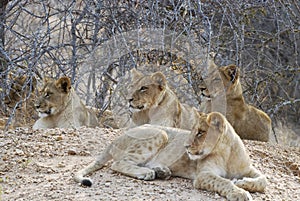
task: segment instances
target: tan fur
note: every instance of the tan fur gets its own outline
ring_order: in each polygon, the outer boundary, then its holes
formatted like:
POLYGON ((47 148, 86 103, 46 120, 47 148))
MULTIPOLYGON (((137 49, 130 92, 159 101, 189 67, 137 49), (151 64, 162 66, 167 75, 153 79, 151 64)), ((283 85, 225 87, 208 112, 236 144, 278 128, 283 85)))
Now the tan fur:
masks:
POLYGON ((74 128, 82 126, 93 127, 98 126, 98 121, 96 116, 93 111, 87 109, 71 86, 71 80, 67 77, 62 77, 56 80, 49 78, 45 78, 43 87, 38 98, 35 103, 36 108, 39 113, 40 119, 37 120, 33 126, 33 129, 50 128, 74 128))
POLYGON ((35 90, 36 88, 37 82, 35 78, 33 77, 32 83, 27 79, 29 79, 26 75, 16 76, 9 74, 12 84, 8 94, 4 99, 4 103, 11 108, 15 107, 18 102, 27 98, 29 97, 26 97, 31 95, 31 93, 30 92, 35 90))
POLYGON ((100 127, 106 127, 116 129, 120 128, 119 127, 119 126, 115 119, 113 114, 112 111, 108 110, 105 110, 101 115, 99 119, 100 125, 100 127))
POLYGON ((4 97, 4 102, 8 108, 7 112, 15 115, 10 118, 3 118, 2 120, 3 124, 0 128, 5 128, 8 123, 10 123, 8 128, 12 129, 18 127, 22 127, 31 126, 35 121, 38 117, 34 107, 34 103, 35 95, 34 91, 36 90, 37 82, 34 76, 31 81, 30 81, 28 76, 24 75, 19 76, 15 76, 11 74, 9 74, 12 84, 9 91, 8 95, 4 97))
POLYGON ((101 111, 101 109, 89 106, 86 106, 87 109, 93 111, 95 113, 99 120, 99 127, 101 127, 117 129, 119 128, 119 126, 116 120, 112 111, 107 109, 105 111, 101 111))
POLYGON ((197 112, 196 108, 191 107, 188 105, 180 103, 176 95, 169 87, 167 83, 166 77, 160 72, 153 73, 149 75, 144 75, 134 69, 131 70, 132 77, 132 81, 129 87, 129 93, 127 99, 129 100, 130 108, 132 111, 132 120, 135 125, 140 125, 148 123, 150 124, 157 125, 180 128, 183 129, 191 130, 193 124, 194 124, 197 117, 197 112))
POLYGON ((163 179, 168 179, 171 175, 182 177, 193 180, 194 187, 197 188, 217 192, 229 200, 252 200, 251 196, 249 192, 264 192, 266 185, 266 178, 256 169, 252 165, 248 154, 241 140, 232 127, 222 114, 215 112, 206 115, 198 115, 197 122, 191 132, 186 130, 179 129, 154 125, 144 125, 124 131, 123 135, 110 144, 97 159, 85 168, 76 173, 74 177, 75 181, 87 186, 92 185, 92 181, 84 176, 100 169, 109 161, 113 159, 112 168, 113 170, 138 179, 147 180, 152 180, 156 178, 163 179))
MULTIPOLYGON (((238 134, 242 139, 255 140, 268 142, 271 132, 271 119, 267 114, 251 105, 247 104, 244 99, 243 94, 242 88, 239 77, 240 77, 240 71, 238 67, 234 65, 230 65, 228 66, 221 67, 214 71, 211 75, 212 79, 207 79, 207 85, 213 85, 212 81, 214 77, 218 77, 213 74, 219 73, 223 83, 226 93, 226 99, 227 103, 226 108, 226 117, 232 125, 238 134)), ((211 93, 206 87, 202 87, 202 93, 206 97, 214 98, 218 97, 218 89, 213 89, 211 93)), ((207 102, 203 103, 205 109, 201 109, 201 111, 208 112, 212 111, 210 99, 207 102)), ((214 63, 210 63, 210 65, 215 65, 214 63)))

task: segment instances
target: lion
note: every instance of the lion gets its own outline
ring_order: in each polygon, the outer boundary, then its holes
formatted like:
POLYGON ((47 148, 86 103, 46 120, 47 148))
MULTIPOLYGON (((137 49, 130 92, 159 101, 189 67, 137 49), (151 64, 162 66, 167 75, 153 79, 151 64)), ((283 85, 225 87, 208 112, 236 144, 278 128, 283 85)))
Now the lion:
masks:
POLYGON ((231 123, 235 130, 242 139, 254 140, 267 142, 269 140, 271 132, 271 120, 269 116, 264 112, 251 105, 247 104, 243 96, 242 87, 240 81, 240 69, 236 65, 232 65, 224 66, 219 68, 212 62, 208 65, 215 68, 214 69, 206 81, 207 83, 201 85, 202 94, 206 99, 202 106, 205 109, 200 109, 200 111, 205 112, 211 112, 211 98, 215 98, 219 95, 217 89, 212 92, 205 87, 205 85, 213 85, 214 79, 218 76, 214 75, 217 73, 220 75, 225 91, 227 104, 226 105, 226 117, 230 123, 231 123))
POLYGON ((8 118, 3 118, 3 125, 0 127, 4 128, 7 126, 11 129, 18 127, 31 126, 35 121, 38 117, 35 109, 33 101, 35 97, 35 92, 37 85, 37 81, 35 77, 30 77, 26 75, 22 75, 16 76, 18 75, 9 74, 9 79, 11 80, 11 84, 9 88, 9 93, 5 96, 3 101, 7 108, 7 112, 13 115, 8 118))
POLYGON ((129 107, 132 113, 132 121, 134 125, 150 124, 170 127, 174 127, 184 129, 191 130, 192 126, 195 122, 197 118, 197 109, 186 104, 180 103, 175 93, 168 86, 166 78, 164 74, 160 72, 156 72, 149 75, 145 75, 135 69, 131 69, 132 78, 131 85, 130 83, 127 98, 129 102, 129 107))
POLYGON ((15 76, 11 74, 9 74, 9 78, 11 79, 12 83, 8 95, 4 97, 4 102, 7 106, 11 108, 18 107, 18 105, 17 104, 23 100, 28 98, 32 95, 31 92, 35 91, 37 85, 37 81, 35 77, 32 77, 32 80, 26 75, 15 76))
POLYGON ((35 102, 35 107, 38 112, 40 118, 33 124, 33 129, 60 128, 75 128, 83 126, 92 127, 98 126, 98 120, 95 114, 92 110, 87 109, 71 86, 70 78, 66 77, 62 77, 56 80, 51 78, 45 78, 43 87, 40 91, 40 95, 35 102))
POLYGON ((90 110, 95 113, 99 120, 99 127, 108 128, 110 128, 117 129, 121 127, 118 124, 118 123, 114 117, 114 115, 112 111, 107 109, 103 111, 101 109, 89 106, 86 106, 87 109, 90 110))
POLYGON ((230 200, 252 200, 250 192, 264 192, 267 184, 266 177, 258 170, 252 166, 249 156, 242 141, 226 118, 221 113, 215 112, 207 114, 198 114, 197 122, 191 131, 168 127, 147 124, 126 130, 123 134, 109 145, 94 161, 74 175, 74 180, 83 185, 88 186, 92 186, 92 180, 84 176, 102 168, 108 161, 113 160, 111 168, 113 170, 134 178, 144 180, 167 179, 171 176, 177 176, 193 180, 193 186, 196 188, 216 192, 230 200))

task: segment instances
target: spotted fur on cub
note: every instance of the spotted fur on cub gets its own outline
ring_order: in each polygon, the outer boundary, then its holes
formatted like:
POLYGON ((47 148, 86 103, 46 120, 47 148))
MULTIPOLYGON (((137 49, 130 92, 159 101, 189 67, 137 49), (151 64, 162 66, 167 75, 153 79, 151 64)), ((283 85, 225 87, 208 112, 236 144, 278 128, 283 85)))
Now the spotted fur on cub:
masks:
POLYGON ((92 186, 92 180, 85 176, 104 167, 108 161, 113 160, 111 169, 131 177, 142 180, 167 179, 171 176, 177 176, 193 180, 193 184, 195 188, 217 192, 229 200, 253 200, 249 192, 264 192, 267 184, 266 177, 251 165, 251 161, 243 143, 230 124, 222 114, 214 112, 207 115, 203 114, 198 114, 197 121, 191 132, 186 130, 147 124, 127 130, 118 138, 114 141, 90 164, 75 174, 74 179, 75 181, 87 186, 92 186))

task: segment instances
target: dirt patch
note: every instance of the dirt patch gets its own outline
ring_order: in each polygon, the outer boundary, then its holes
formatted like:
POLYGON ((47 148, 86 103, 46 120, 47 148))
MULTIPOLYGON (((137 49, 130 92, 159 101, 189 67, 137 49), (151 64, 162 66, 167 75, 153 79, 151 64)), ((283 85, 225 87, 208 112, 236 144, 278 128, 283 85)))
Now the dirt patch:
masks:
MULTIPOLYGON (((94 183, 93 187, 87 188, 83 187, 75 183, 72 179, 73 173, 87 164, 115 138, 121 134, 116 130, 99 128, 93 129, 88 128, 72 129, 53 129, 37 131, 33 131, 30 129, 21 128, 15 130, 6 132, 0 131, 0 200, 29 200, 33 201, 50 200, 74 200, 78 201, 91 200, 208 200, 226 200, 215 193, 194 189, 190 180, 179 178, 172 178, 167 181, 156 180, 154 181, 142 181, 127 177, 118 173, 111 171, 108 166, 92 175, 94 183)), ((292 200, 300 200, 300 171, 299 167, 300 163, 300 147, 288 147, 259 142, 248 141, 244 141, 252 159, 255 167, 262 171, 268 178, 268 186, 265 194, 257 193, 252 193, 254 200, 292 200)))

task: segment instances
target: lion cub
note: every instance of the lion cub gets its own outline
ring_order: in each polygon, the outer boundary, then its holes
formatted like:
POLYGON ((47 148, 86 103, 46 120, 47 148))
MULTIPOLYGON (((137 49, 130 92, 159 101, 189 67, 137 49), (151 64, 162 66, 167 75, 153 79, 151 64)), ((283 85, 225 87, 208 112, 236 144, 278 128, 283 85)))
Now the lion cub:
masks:
POLYGON ((8 113, 15 115, 11 117, 11 123, 9 118, 2 118, 2 124, 0 127, 4 129, 9 122, 9 128, 14 129, 12 128, 21 127, 32 125, 38 117, 34 107, 35 91, 37 86, 37 81, 35 77, 30 77, 26 75, 21 75, 17 76, 9 73, 9 77, 11 81, 11 85, 8 95, 4 97, 4 101, 3 101, 8 108, 8 113))
POLYGON ((132 120, 135 125, 149 124, 173 127, 190 130, 196 121, 198 112, 195 108, 188 105, 180 103, 175 93, 168 86, 166 78, 164 74, 160 72, 153 73, 149 75, 144 75, 135 69, 131 70, 132 77, 132 81, 129 87, 127 99, 128 99, 129 103, 130 110, 132 111, 132 120))
POLYGON ((33 129, 57 128, 74 128, 82 126, 93 127, 98 126, 98 121, 96 115, 83 104, 79 97, 71 86, 71 80, 67 77, 62 77, 57 80, 50 78, 44 78, 44 84, 41 91, 40 90, 40 95, 37 99, 35 103, 36 110, 38 111, 40 119, 37 120, 33 126, 33 129))
POLYGON ((118 138, 113 142, 89 165, 75 174, 74 179, 75 181, 87 186, 92 186, 92 180, 84 176, 100 169, 109 161, 114 159, 110 169, 138 179, 147 180, 152 180, 156 178, 162 179, 166 179, 171 176, 177 176, 193 180, 193 187, 216 192, 230 200, 253 200, 249 192, 264 192, 267 183, 266 177, 253 167, 248 154, 241 140, 225 117, 221 113, 214 112, 207 115, 203 114, 198 114, 197 122, 191 132, 190 131, 167 127, 163 127, 155 125, 144 125, 127 130, 118 138))
MULTIPOLYGON (((237 66, 233 65, 224 66, 219 68, 215 66, 216 65, 212 62, 209 64, 212 65, 218 70, 213 71, 211 75, 212 78, 209 78, 206 85, 212 85, 213 77, 218 77, 213 74, 219 73, 223 83, 225 89, 227 105, 226 106, 226 117, 230 123, 231 123, 235 130, 242 139, 255 140, 268 142, 271 132, 271 120, 269 116, 263 111, 258 109, 253 106, 246 103, 243 94, 242 87, 240 81, 240 70, 237 66)), ((203 96, 212 98, 218 96, 218 93, 210 93, 206 87, 201 87, 203 96)), ((210 100, 204 103, 206 109, 203 111, 208 112, 212 111, 211 110, 211 104, 210 100)))

